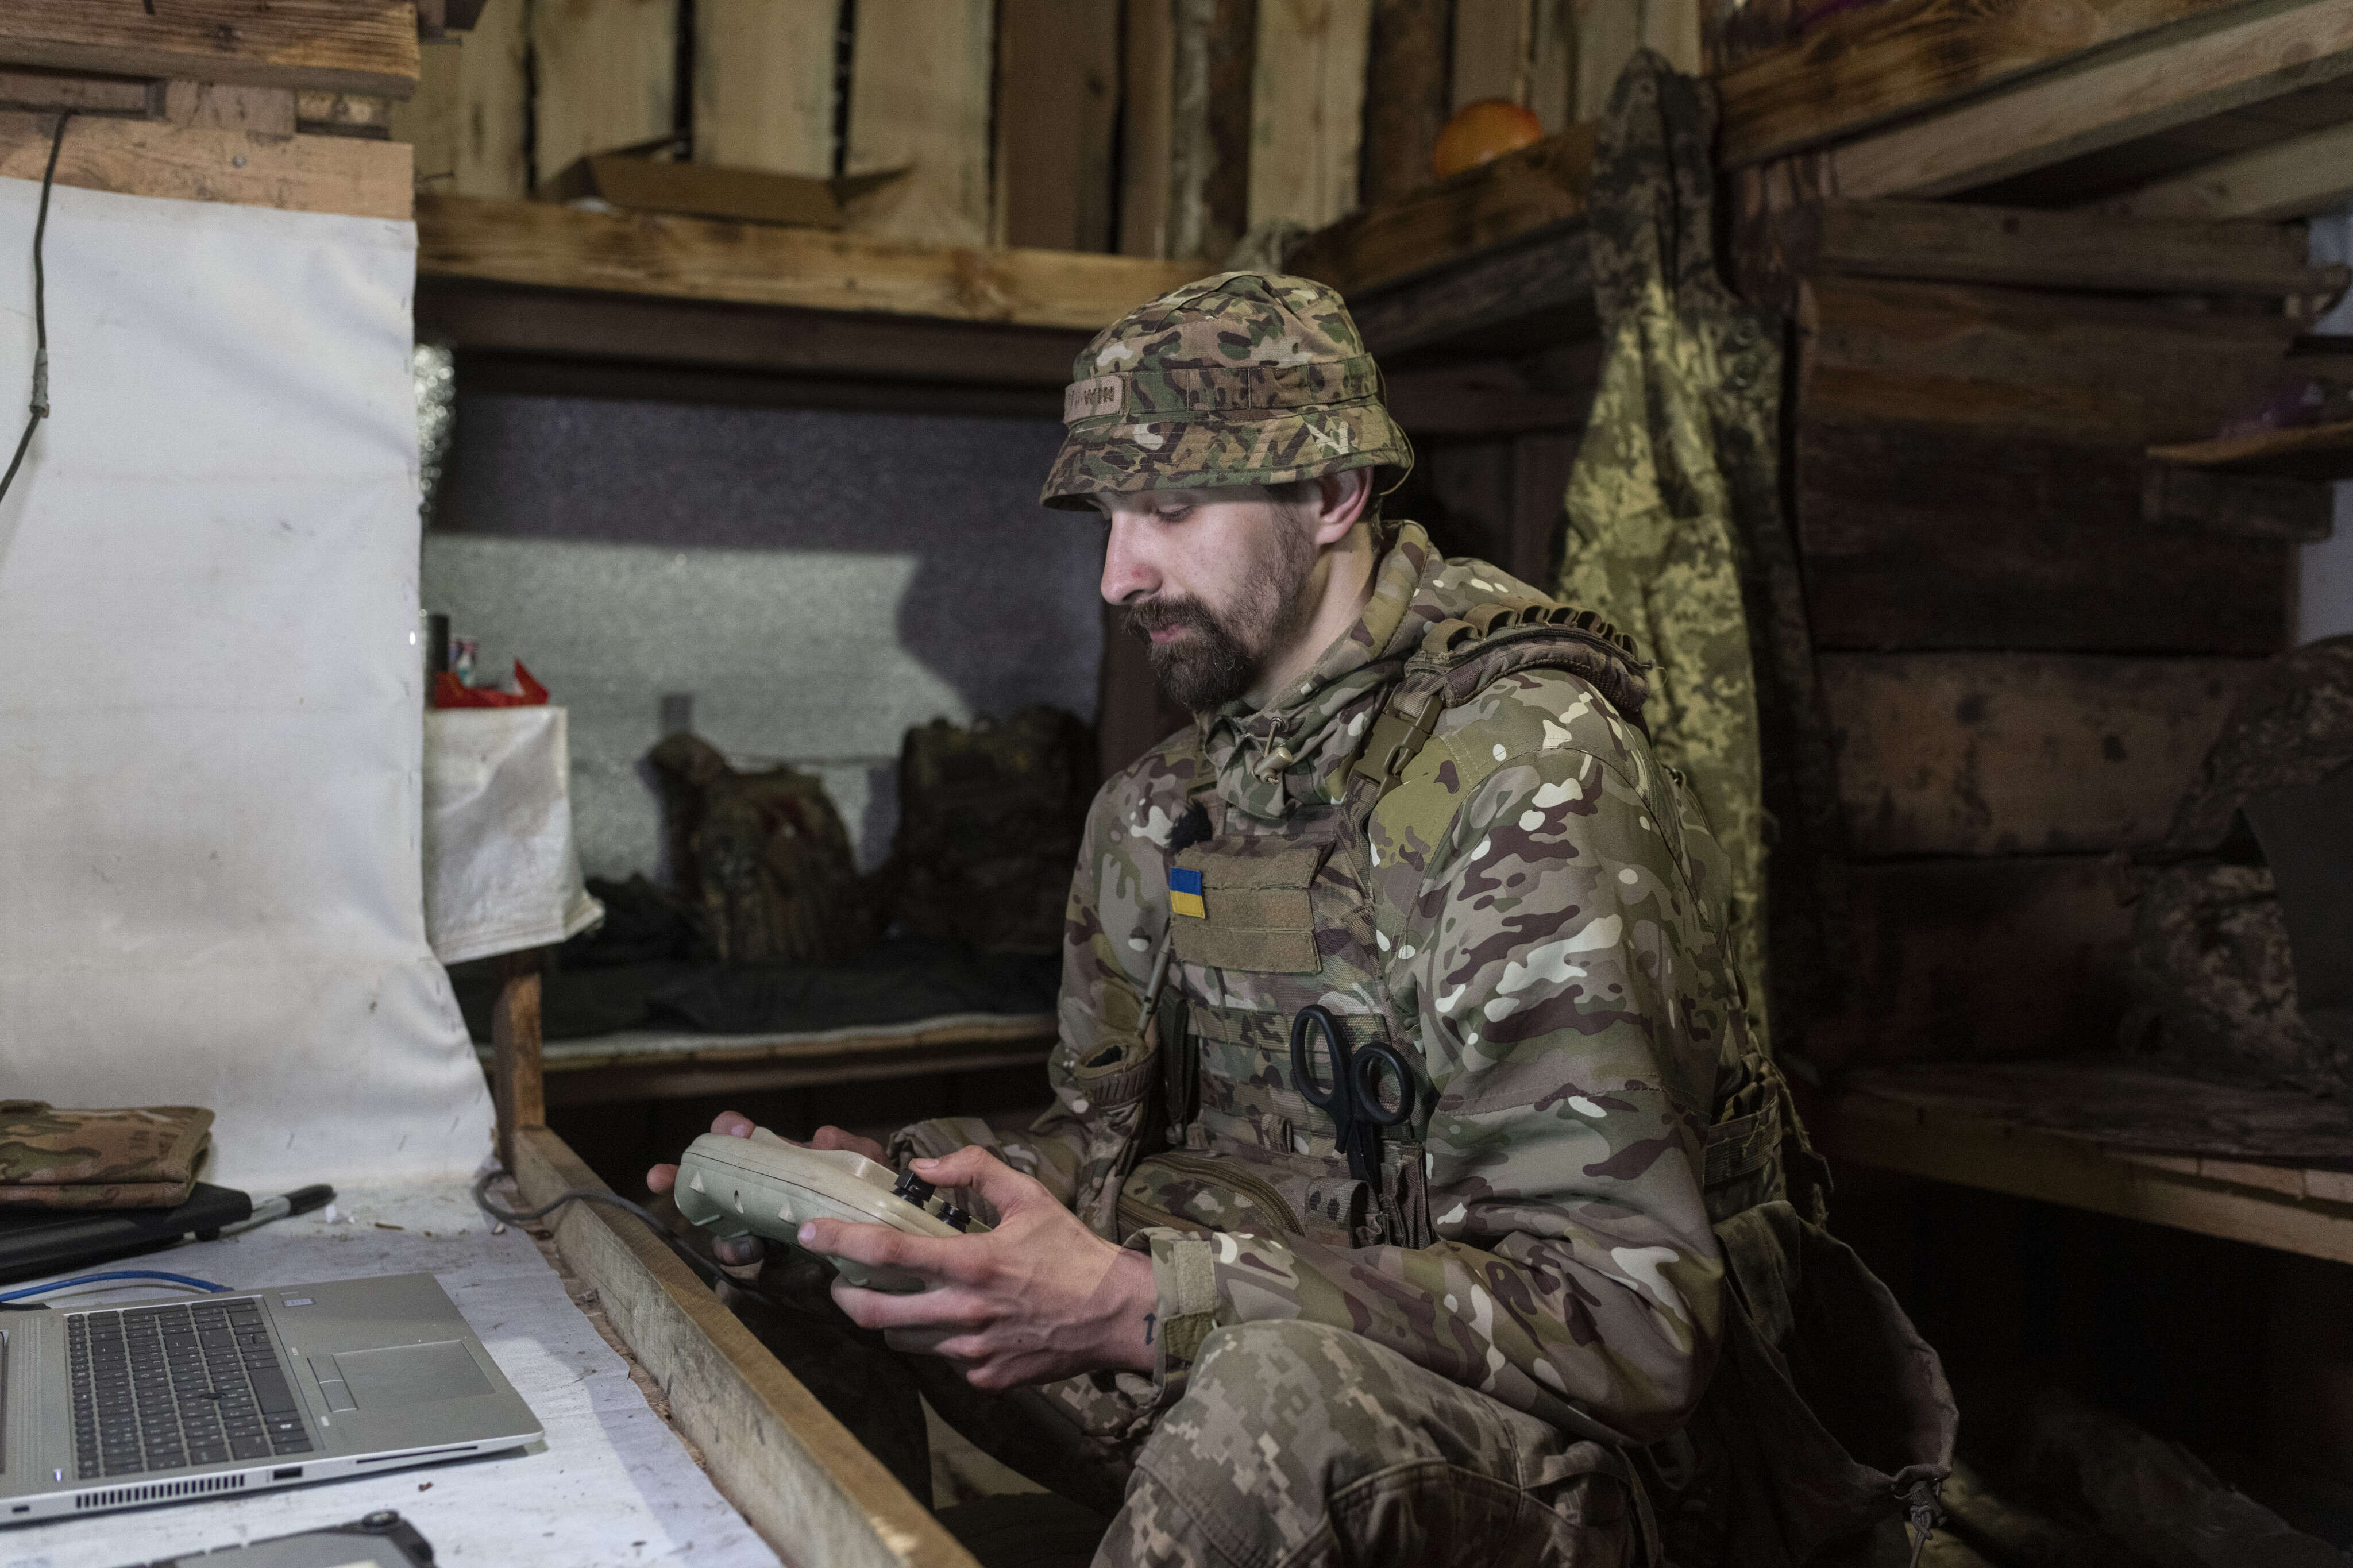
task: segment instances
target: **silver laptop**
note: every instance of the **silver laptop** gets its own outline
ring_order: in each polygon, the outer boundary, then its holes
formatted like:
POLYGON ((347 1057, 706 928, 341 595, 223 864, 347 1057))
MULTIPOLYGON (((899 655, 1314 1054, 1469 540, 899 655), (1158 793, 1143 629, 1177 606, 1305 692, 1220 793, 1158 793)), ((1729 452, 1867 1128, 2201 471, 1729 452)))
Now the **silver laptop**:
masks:
POLYGON ((539 1438, 542 1427, 429 1273, 415 1273, 117 1307, 58 1306, 42 1311, 0 1311, 0 1526, 360 1475, 520 1447, 539 1438))

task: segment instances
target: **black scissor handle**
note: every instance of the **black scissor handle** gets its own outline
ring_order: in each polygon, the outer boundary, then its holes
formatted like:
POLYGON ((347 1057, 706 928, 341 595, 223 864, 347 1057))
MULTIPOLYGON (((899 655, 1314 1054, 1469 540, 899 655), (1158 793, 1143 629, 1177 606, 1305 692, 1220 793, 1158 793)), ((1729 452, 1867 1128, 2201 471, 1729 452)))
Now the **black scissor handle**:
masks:
POLYGON ((1290 1034, 1290 1050, 1294 1087, 1311 1104, 1334 1114, 1335 1121, 1344 1122, 1354 1119, 1342 1111, 1353 1103, 1353 1086, 1348 1077, 1352 1058, 1346 1033, 1333 1013, 1319 1004, 1302 1007, 1294 1016, 1290 1034), (1320 1089, 1309 1060, 1308 1037, 1311 1027, 1321 1032, 1334 1069, 1330 1089, 1320 1089))
POLYGON ((1415 1105, 1414 1079, 1402 1057, 1384 1043, 1372 1043, 1358 1048, 1350 1066, 1356 1103, 1356 1118, 1378 1127, 1394 1127, 1409 1121, 1415 1105), (1384 1068, 1396 1079, 1397 1102, 1393 1110, 1384 1102, 1380 1082, 1384 1068))

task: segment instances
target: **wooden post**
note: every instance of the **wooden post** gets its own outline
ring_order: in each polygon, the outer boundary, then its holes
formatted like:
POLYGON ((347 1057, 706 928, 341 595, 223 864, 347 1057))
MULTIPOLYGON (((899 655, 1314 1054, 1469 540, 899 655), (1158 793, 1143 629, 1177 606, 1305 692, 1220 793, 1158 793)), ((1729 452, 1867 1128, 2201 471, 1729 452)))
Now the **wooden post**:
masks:
POLYGON ((1356 206, 1371 9, 1368 0, 1259 0, 1247 162, 1246 231, 1271 219, 1293 219, 1312 230, 1328 225, 1356 206))
POLYGON ((1430 182, 1433 146, 1447 116, 1447 5, 1444 0, 1376 0, 1371 17, 1367 88, 1364 117, 1360 196, 1366 206, 1395 198, 1430 182))
POLYGON ((1525 103, 1532 14, 1528 0, 1457 0, 1453 7, 1450 109, 1455 112, 1472 102, 1498 99, 1525 103))
POLYGON ((523 0, 491 0, 470 31, 423 46, 417 97, 394 106, 391 118, 392 138, 415 145, 418 185, 438 195, 519 199, 529 194, 524 144, 531 114, 527 79, 528 27, 523 0))
POLYGON ((1121 72, 1119 9, 1100 0, 1004 0, 998 15, 995 236, 998 245, 1103 252, 1113 247, 1113 170, 1112 163, 1121 72))
POLYGON ((1171 216, 1176 25, 1170 0, 1125 0, 1122 153, 1119 249, 1124 255, 1155 258, 1168 256, 1171 216))
POLYGON ((642 143, 673 130, 676 121, 678 0, 543 0, 530 10, 530 27, 535 86, 532 100, 535 128, 531 175, 535 185, 545 185, 582 155, 642 143))
POLYGON ((861 0, 856 14, 844 173, 859 174, 907 167, 912 172, 851 203, 851 222, 862 231, 937 247, 984 247, 990 236, 992 192, 988 171, 996 5, 986 0, 861 0))
POLYGON ((835 91, 834 50, 840 13, 839 0, 699 0, 693 14, 693 155, 696 160, 733 167, 824 177, 833 173, 835 91))
POLYGON ((493 1084, 499 1156, 509 1170, 515 1169, 514 1137, 519 1129, 546 1126, 541 1005, 543 949, 530 949, 501 957, 501 987, 493 1007, 493 1084))

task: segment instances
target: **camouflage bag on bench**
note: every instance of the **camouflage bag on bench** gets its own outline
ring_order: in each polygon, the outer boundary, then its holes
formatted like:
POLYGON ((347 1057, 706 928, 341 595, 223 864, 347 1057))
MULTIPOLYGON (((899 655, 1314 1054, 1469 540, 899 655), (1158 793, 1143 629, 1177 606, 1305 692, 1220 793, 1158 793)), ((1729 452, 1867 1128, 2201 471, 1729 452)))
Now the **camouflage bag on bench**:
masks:
POLYGON ((961 940, 987 952, 1059 953, 1064 935, 1064 910, 1096 777, 1092 735, 1082 721, 1060 710, 1033 704, 999 724, 985 715, 965 729, 941 719, 908 731, 900 762, 900 823, 886 879, 892 889, 892 908, 902 929, 916 934, 961 940))
POLYGON ((2179 808, 2164 844, 2134 855, 2123 869, 2137 911, 2125 972, 2131 1000, 2120 1037, 2124 1048, 2193 1076, 2346 1098, 2353 1081, 2353 966, 2337 960, 2348 941, 2345 884, 2353 879, 2353 843, 2337 797, 2353 797, 2353 636, 2319 641, 2277 658, 2237 702, 2179 808))
POLYGON ((733 962, 829 963, 850 956, 870 943, 877 930, 873 911, 855 864, 846 827, 818 778, 786 766, 750 773, 737 771, 715 747, 690 733, 666 737, 646 758, 662 786, 665 823, 675 889, 691 910, 717 957, 733 962))

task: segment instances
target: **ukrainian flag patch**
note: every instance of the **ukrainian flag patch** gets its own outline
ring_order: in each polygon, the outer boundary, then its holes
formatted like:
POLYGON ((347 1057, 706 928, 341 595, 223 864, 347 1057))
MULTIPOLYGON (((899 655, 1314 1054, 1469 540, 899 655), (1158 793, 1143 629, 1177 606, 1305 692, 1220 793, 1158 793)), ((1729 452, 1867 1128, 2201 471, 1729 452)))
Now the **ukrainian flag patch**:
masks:
POLYGON ((1168 872, 1168 897, 1171 914, 1188 916, 1198 919, 1207 919, 1201 872, 1171 867, 1168 872))

